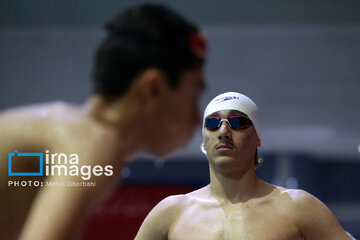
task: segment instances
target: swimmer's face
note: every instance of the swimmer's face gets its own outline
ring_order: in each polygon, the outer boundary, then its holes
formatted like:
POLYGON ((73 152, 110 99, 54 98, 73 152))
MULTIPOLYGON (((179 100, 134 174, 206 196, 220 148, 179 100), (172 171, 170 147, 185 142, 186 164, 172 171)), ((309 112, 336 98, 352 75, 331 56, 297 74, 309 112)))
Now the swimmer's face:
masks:
MULTIPOLYGON (((205 127, 203 129, 203 136, 204 146, 206 153, 211 165, 216 168, 219 167, 231 171, 238 169, 244 170, 249 168, 254 169, 254 158, 256 149, 261 145, 255 129, 253 125, 248 125, 241 129, 237 130, 232 129, 227 122, 222 122, 220 126, 217 130, 210 130, 205 127)), ((225 110, 216 112, 207 117, 215 116, 224 119, 230 118, 232 116, 239 116, 247 118, 246 114, 233 110, 225 110)))
POLYGON ((156 133, 153 140, 153 152, 159 156, 163 156, 180 147, 184 147, 191 137, 194 129, 201 124, 201 117, 198 103, 198 99, 204 88, 204 78, 203 67, 184 71, 180 76, 178 87, 174 88, 168 87, 166 95, 161 105, 161 109, 157 115, 158 122, 156 128, 156 133))

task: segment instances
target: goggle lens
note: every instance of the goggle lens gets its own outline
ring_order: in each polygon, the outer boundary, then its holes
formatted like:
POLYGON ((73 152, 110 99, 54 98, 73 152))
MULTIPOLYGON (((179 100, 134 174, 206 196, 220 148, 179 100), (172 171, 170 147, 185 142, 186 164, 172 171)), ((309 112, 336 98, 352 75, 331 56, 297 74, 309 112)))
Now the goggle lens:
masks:
POLYGON ((247 118, 240 116, 231 116, 230 118, 226 119, 222 119, 219 117, 213 116, 206 119, 205 126, 208 130, 214 131, 220 128, 221 122, 225 121, 228 122, 228 123, 232 129, 236 130, 240 130, 245 128, 248 126, 253 124, 251 120, 247 118))

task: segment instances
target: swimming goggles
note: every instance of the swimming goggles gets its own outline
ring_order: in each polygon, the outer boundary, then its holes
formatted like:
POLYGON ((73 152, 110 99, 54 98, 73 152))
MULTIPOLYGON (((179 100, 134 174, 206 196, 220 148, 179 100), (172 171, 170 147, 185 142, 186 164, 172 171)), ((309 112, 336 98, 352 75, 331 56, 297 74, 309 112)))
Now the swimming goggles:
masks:
POLYGON ((207 118, 205 122, 205 126, 208 130, 213 131, 219 129, 222 123, 223 122, 227 122, 231 128, 235 130, 239 130, 244 129, 250 125, 253 125, 252 121, 248 118, 241 116, 240 116, 234 115, 236 116, 232 116, 226 119, 222 119, 219 117, 215 116, 211 116, 207 118))

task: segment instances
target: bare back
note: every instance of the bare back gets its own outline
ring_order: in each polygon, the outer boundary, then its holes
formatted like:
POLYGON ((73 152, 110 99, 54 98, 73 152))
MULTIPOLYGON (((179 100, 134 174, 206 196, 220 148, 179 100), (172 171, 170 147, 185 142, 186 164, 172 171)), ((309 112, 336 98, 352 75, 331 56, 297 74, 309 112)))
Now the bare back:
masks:
MULTIPOLYGON (((110 132, 101 127, 81 112, 80 108, 60 102, 50 103, 51 104, 35 105, 23 108, 17 108, 0 113, 0 154, 1 158, 0 165, 0 205, 0 222, 1 226, 0 239, 16 239, 35 199, 41 190, 47 188, 44 186, 30 186, 35 181, 43 182, 45 177, 39 176, 8 176, 8 153, 13 153, 16 149, 18 152, 43 153, 47 150, 50 152, 77 153, 82 164, 93 161, 88 155, 96 156, 94 152, 95 147, 101 149, 111 147, 111 139, 115 139, 110 132), (16 181, 19 185, 12 185, 16 181), (103 141, 106 137, 107 142, 103 141)), ((34 169, 39 168, 39 164, 37 160, 30 157, 25 161, 13 161, 13 169, 34 169)), ((115 161, 105 157, 97 159, 99 161, 115 161)), ((93 191, 97 191, 95 187, 93 191)))

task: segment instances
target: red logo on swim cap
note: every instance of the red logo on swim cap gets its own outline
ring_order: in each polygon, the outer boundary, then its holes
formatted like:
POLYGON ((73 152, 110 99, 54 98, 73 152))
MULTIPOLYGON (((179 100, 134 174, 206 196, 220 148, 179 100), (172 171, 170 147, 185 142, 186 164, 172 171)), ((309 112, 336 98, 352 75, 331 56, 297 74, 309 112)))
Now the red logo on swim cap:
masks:
POLYGON ((208 49, 206 40, 205 36, 201 33, 197 33, 193 35, 192 35, 189 40, 189 44, 191 51, 195 53, 198 56, 203 58, 207 55, 208 49))

